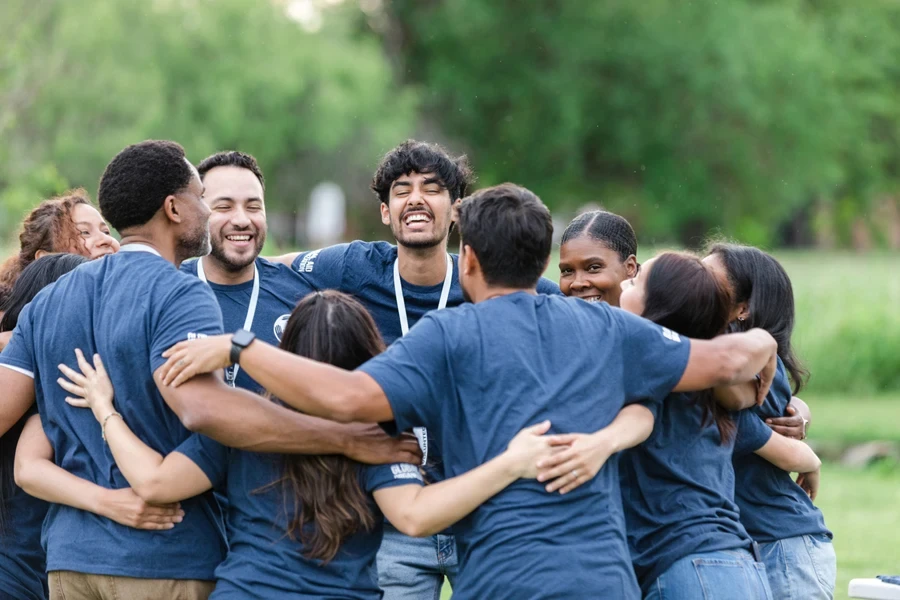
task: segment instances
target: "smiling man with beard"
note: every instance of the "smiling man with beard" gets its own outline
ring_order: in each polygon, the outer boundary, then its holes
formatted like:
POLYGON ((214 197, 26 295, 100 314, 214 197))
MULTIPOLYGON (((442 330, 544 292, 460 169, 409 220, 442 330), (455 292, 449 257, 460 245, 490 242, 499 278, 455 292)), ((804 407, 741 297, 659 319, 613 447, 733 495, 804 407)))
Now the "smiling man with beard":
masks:
MULTIPOLYGON (((204 199, 211 212, 209 223, 211 248, 209 255, 195 261, 183 263, 180 270, 198 277, 209 285, 219 303, 226 328, 244 328, 269 344, 278 345, 283 327, 297 302, 313 290, 290 267, 258 257, 266 241, 267 225, 264 195, 265 179, 254 157, 238 151, 218 152, 203 160, 197 167, 205 188, 204 199)), ((226 383, 254 392, 261 392, 262 388, 240 369, 225 371, 226 383)))
MULTIPOLYGON (((452 157, 440 145, 408 140, 386 154, 375 172, 371 186, 379 201, 382 224, 389 226, 397 246, 384 241, 370 242, 356 241, 309 252, 281 256, 278 261, 291 265, 310 286, 318 290, 335 289, 354 295, 371 313, 386 343, 391 344, 402 336, 429 311, 462 305, 466 300, 459 282, 458 256, 448 253, 448 240, 453 220, 453 205, 466 194, 474 176, 465 156, 452 157)), ((386 523, 382 545, 378 556, 379 582, 385 593, 384 600, 416 600, 437 598, 445 576, 453 583, 457 568, 456 543, 450 531, 430 538, 410 538, 386 523)), ((429 466, 431 480, 443 480, 443 464, 433 443, 429 445, 425 429, 418 428, 416 432, 429 466)), ((538 293, 559 294, 559 287, 542 277, 537 287, 538 293)))

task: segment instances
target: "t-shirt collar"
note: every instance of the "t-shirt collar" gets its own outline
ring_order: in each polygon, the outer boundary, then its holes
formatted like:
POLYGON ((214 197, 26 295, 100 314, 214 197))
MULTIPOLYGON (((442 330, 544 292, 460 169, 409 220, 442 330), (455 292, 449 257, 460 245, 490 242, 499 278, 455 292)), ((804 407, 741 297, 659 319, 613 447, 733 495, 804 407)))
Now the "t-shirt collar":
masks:
POLYGON ((136 242, 132 242, 122 246, 119 251, 122 252, 145 252, 153 254, 157 256, 161 257, 161 255, 157 250, 146 244, 136 242))

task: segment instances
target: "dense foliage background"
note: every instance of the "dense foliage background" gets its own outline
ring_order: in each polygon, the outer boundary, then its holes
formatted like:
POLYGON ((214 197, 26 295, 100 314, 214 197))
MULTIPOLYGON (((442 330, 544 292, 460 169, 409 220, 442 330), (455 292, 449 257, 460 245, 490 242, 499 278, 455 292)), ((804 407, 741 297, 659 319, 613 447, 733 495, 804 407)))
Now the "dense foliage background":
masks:
POLYGON ((378 235, 365 183, 380 154, 407 136, 438 140, 470 155, 483 185, 512 180, 534 188, 553 209, 568 217, 586 203, 600 203, 631 218, 647 243, 695 243, 714 228, 745 241, 767 245, 900 246, 900 207, 897 202, 900 124, 900 4, 892 0, 750 0, 671 2, 664 0, 586 2, 486 0, 83 0, 5 0, 0 7, 0 129, 0 236, 10 236, 20 213, 39 199, 74 185, 93 191, 106 161, 125 144, 150 137, 178 139, 195 161, 221 148, 240 148, 257 155, 269 178, 269 206, 286 219, 275 231, 282 243, 301 243, 288 216, 303 215, 310 189, 323 178, 341 183, 351 201, 354 236, 378 235))

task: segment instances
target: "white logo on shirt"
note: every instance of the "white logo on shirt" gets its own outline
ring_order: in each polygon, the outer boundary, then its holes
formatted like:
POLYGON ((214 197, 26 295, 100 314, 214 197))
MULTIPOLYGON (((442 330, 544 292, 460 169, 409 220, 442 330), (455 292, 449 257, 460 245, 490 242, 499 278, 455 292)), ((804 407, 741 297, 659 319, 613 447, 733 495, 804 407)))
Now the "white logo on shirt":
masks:
POLYGON ((390 466, 395 479, 415 479, 420 480, 422 479, 418 467, 410 464, 395 464, 390 466))
POLYGON ((201 339, 207 337, 207 334, 190 332, 187 335, 187 340, 201 339))
POLYGON ((675 332, 665 327, 661 327, 662 331, 664 337, 672 341, 677 343, 681 341, 680 336, 675 332))
POLYGON ((284 314, 277 319, 274 324, 274 334, 279 343, 281 342, 283 334, 291 314, 284 314))
POLYGON ((316 258, 321 250, 316 250, 308 253, 303 257, 300 263, 297 268, 297 271, 303 273, 309 273, 313 271, 316 258))

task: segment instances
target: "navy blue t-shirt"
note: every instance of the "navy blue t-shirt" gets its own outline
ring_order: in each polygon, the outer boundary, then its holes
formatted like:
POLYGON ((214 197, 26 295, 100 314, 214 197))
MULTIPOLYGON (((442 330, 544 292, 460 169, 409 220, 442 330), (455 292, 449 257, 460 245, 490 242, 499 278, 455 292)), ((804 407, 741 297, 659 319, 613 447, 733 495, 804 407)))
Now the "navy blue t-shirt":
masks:
POLYGON ((345 540, 338 554, 327 564, 304 556, 303 544, 286 536, 288 515, 293 516, 296 507, 289 489, 277 481, 283 476, 284 463, 281 455, 248 452, 227 448, 207 438, 201 438, 206 449, 208 462, 227 466, 227 475, 224 470, 210 480, 219 485, 224 477, 229 503, 227 522, 229 549, 226 560, 216 569, 216 587, 211 599, 276 598, 307 599, 335 598, 367 600, 379 600, 383 595, 377 583, 376 556, 382 537, 382 517, 370 494, 379 489, 409 484, 422 485, 422 478, 418 469, 412 465, 402 464, 359 467, 360 486, 369 496, 375 524, 372 530, 359 532, 345 540))
MULTIPOLYGON (((29 495, 13 483, 11 495, 5 500, 6 520, 0 528, 0 598, 12 598, 24 600, 44 600, 48 595, 45 559, 45 553, 41 546, 41 528, 50 504, 29 495)), ((38 412, 33 408, 4 435, 8 436, 20 434, 26 420, 38 412)))
MULTIPOLYGON (((315 290, 334 289, 356 296, 370 312, 386 344, 389 345, 402 336, 394 285, 393 269, 397 256, 397 247, 384 241, 374 242, 354 241, 300 254, 293 262, 293 268, 315 290)), ((443 283, 432 286, 417 286, 401 280, 408 321, 410 329, 425 314, 438 308, 443 283)), ((465 302, 459 280, 458 256, 452 253, 453 269, 450 291, 446 308, 457 306, 465 302)), ((537 291, 543 294, 561 294, 558 285, 541 277, 537 291)))
MULTIPOLYGON (((442 453, 447 477, 458 476, 501 454, 520 429, 550 419, 554 432, 593 432, 609 425, 624 405, 635 401, 660 402, 679 381, 688 362, 689 340, 650 322, 602 303, 592 304, 564 297, 520 292, 428 314, 404 337, 359 368, 378 382, 390 403, 399 430, 422 424, 428 428, 442 453)), ((594 597, 639 598, 639 593, 627 547, 618 474, 618 458, 612 457, 594 479, 566 495, 550 494, 535 480, 518 480, 455 525, 462 569, 454 585, 454 598, 579 598, 594 597)))
MULTIPOLYGON (((253 321, 250 330, 261 340, 274 346, 279 346, 284 329, 292 311, 299 301, 313 290, 289 267, 257 257, 256 264, 260 278, 259 295, 253 321)), ((244 326, 251 300, 253 284, 252 280, 238 285, 225 285, 208 282, 221 308, 225 332, 232 333, 244 326)), ((256 393, 261 393, 264 389, 242 369, 239 369, 235 383, 237 387, 256 393)), ((181 271, 197 277, 197 260, 182 262, 181 271)))
MULTIPOLYGON (((222 333, 221 312, 213 295, 204 283, 181 272, 146 246, 131 244, 118 253, 82 265, 45 289, 24 309, 10 343, 0 357, 0 362, 35 376, 36 398, 43 428, 53 448, 56 465, 86 480, 111 489, 129 487, 101 436, 101 429, 90 411, 69 407, 64 400, 67 394, 56 382, 60 362, 77 369, 74 348, 79 348, 89 357, 96 352, 102 356, 116 391, 115 406, 138 437, 163 456, 176 449, 191 436, 161 396, 151 375, 165 362, 161 353, 176 343, 189 338, 222 333)), ((225 556, 223 518, 211 492, 182 502, 185 520, 169 531, 143 531, 123 526, 105 518, 67 506, 51 504, 43 530, 43 541, 47 554, 47 569, 146 578, 213 580, 213 571, 225 556)), ((215 469, 186 449, 184 453, 207 471, 215 469)))
MULTIPOLYGON (((293 268, 315 290, 335 289, 355 296, 371 314, 385 342, 388 346, 403 335, 395 293, 393 269, 398 254, 396 246, 383 241, 372 242, 354 241, 300 254, 293 262, 293 268)), ((438 308, 443 285, 425 286, 413 285, 401 279, 408 324, 410 329, 427 313, 438 308)), ((458 256, 452 253, 453 271, 446 309, 465 303, 459 280, 458 256)), ((444 478, 440 449, 435 444, 427 443, 428 475, 430 480, 439 481, 444 478)), ((545 294, 560 294, 559 286, 542 277, 538 285, 538 292, 545 294)))
MULTIPOLYGON (((740 451, 736 448, 733 463, 735 474, 735 499, 740 509, 741 521, 752 538, 761 543, 766 543, 797 536, 815 534, 823 534, 831 538, 832 534, 826 527, 822 512, 814 506, 806 493, 798 486, 789 473, 754 454, 740 451)), ((790 382, 780 358, 777 373, 764 404, 752 409, 761 421, 783 416, 792 396, 790 382)), ((738 436, 738 446, 742 443, 740 430, 738 436)))
MULTIPOLYGON (((620 459, 620 476, 629 546, 636 575, 645 595, 656 579, 677 561, 692 554, 750 547, 751 540, 741 523, 734 499, 734 474, 731 459, 737 437, 733 436, 722 445, 718 428, 714 421, 704 425, 704 412, 693 394, 673 393, 665 399, 650 436, 643 444, 623 452, 620 459)), ((749 410, 730 415, 741 434, 745 449, 752 452, 764 446, 772 431, 749 410)))

